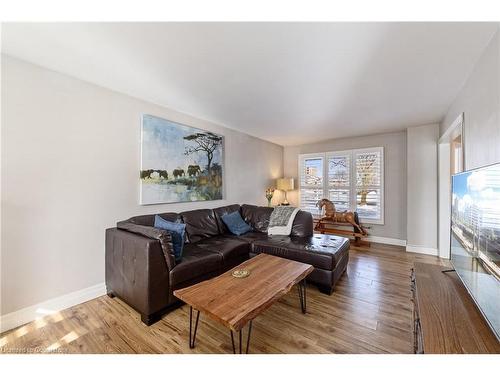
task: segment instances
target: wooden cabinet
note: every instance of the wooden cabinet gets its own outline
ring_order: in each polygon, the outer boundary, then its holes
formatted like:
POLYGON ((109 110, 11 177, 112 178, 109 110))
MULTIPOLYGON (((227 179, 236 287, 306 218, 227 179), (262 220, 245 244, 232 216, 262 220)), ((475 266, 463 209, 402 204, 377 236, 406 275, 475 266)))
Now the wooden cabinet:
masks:
POLYGON ((421 327, 419 313, 418 304, 418 300, 416 294, 416 284, 415 271, 416 270, 412 269, 411 281, 411 285, 412 299, 414 305, 413 312, 413 326, 414 348, 414 352, 417 354, 423 354, 423 345, 421 327))
POLYGON ((444 267, 416 262, 412 274, 411 284, 414 306, 414 353, 443 354, 488 353, 500 353, 500 344, 482 316, 462 283, 454 272, 443 273, 444 267))

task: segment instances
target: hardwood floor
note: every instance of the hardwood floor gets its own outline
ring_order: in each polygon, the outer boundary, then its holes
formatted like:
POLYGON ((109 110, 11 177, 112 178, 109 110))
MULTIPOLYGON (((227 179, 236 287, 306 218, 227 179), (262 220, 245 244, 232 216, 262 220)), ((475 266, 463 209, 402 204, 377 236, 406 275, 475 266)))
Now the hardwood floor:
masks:
MULTIPOLYGON (((297 287, 253 321, 250 353, 413 353, 412 308, 410 285, 411 268, 414 262, 448 265, 436 257, 407 253, 400 247, 373 243, 370 248, 351 247, 348 269, 331 296, 320 294, 314 285, 307 286, 307 315, 301 313, 297 287)), ((195 348, 191 350, 188 344, 188 331, 189 307, 185 305, 163 317, 161 321, 149 327, 141 323, 139 314, 117 298, 103 296, 27 324, 3 334, 0 338, 0 353, 15 352, 118 353, 232 353, 229 329, 201 314, 195 348)))

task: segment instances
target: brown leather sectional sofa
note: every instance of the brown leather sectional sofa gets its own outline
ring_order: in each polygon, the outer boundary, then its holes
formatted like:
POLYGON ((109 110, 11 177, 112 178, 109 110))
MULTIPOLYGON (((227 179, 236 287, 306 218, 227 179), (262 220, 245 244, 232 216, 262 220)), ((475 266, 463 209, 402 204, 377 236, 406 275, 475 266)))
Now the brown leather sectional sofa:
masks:
POLYGON ((106 229, 105 277, 108 296, 117 296, 139 312, 144 323, 149 325, 160 319, 161 315, 180 304, 173 295, 173 291, 216 276, 232 268, 259 253, 266 253, 314 265, 314 270, 307 279, 318 286, 321 292, 331 294, 336 283, 346 269, 348 261, 349 240, 341 237, 317 234, 313 234, 313 220, 311 214, 305 211, 299 211, 294 221, 291 236, 267 236, 267 228, 272 208, 249 205, 228 205, 214 209, 202 209, 176 213, 158 214, 165 219, 173 221, 180 220, 186 224, 187 237, 181 261, 175 262, 169 233, 153 227, 154 215, 137 216, 118 223, 116 228, 106 229), (224 214, 239 210, 246 222, 252 227, 253 231, 240 236, 234 236, 227 229, 221 218, 224 214))

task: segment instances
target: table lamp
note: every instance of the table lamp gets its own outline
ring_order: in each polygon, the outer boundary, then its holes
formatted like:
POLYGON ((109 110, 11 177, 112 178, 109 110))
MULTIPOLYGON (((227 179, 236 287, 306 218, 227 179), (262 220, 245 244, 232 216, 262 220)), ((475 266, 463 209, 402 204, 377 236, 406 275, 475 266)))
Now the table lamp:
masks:
POLYGON ((284 191, 284 200, 281 205, 289 206, 289 203, 287 200, 287 191, 293 190, 294 188, 294 179, 292 178, 279 178, 276 185, 278 190, 280 190, 284 191))

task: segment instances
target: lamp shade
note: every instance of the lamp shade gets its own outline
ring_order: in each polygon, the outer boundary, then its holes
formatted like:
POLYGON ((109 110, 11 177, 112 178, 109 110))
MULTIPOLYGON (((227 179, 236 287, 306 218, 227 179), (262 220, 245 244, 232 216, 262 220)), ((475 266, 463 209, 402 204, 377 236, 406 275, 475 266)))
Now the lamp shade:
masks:
POLYGON ((289 191, 294 189, 294 179, 292 178, 280 178, 278 179, 277 180, 277 189, 280 190, 285 191, 289 191))

